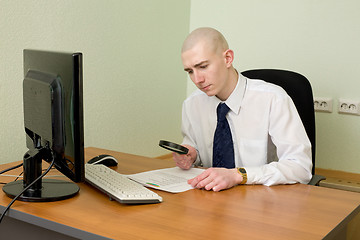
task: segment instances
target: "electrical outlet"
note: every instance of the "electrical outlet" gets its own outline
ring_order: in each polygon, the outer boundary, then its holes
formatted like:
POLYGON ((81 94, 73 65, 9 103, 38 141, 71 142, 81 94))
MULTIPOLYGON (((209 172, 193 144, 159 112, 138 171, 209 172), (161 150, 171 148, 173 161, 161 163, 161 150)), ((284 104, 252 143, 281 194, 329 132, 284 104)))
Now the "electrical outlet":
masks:
POLYGON ((360 101, 351 100, 345 99, 339 99, 338 110, 339 113, 350 114, 356 115, 360 115, 360 101))
POLYGON ((331 98, 327 98, 315 97, 314 102, 314 107, 315 111, 326 112, 331 113, 333 110, 333 100, 331 98))

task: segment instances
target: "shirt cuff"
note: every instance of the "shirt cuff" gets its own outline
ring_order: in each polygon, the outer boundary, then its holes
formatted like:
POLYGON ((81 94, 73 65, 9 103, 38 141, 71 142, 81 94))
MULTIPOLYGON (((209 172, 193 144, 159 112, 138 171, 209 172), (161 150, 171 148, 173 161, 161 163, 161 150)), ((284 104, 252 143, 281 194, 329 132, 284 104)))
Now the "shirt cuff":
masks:
POLYGON ((193 164, 194 166, 203 167, 203 164, 200 158, 198 150, 195 148, 197 152, 197 157, 194 163, 193 164))
POLYGON ((257 184, 257 181, 256 176, 259 176, 261 174, 261 170, 257 167, 242 167, 246 170, 247 176, 247 182, 244 184, 257 184))

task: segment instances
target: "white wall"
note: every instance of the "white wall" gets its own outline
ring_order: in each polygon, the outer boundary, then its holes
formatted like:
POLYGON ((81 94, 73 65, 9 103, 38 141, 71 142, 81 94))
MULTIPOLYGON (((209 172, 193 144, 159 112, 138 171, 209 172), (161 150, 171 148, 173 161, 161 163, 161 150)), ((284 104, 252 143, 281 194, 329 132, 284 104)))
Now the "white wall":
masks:
POLYGON ((27 48, 61 51, 79 51, 83 53, 84 63, 85 146, 94 146, 147 156, 156 156, 169 153, 157 146, 160 139, 166 139, 180 142, 182 138, 180 133, 182 100, 186 97, 186 78, 180 60, 180 50, 182 42, 188 33, 190 1, 162 0, 105 0, 63 0, 59 1, 37 0, 0 0, 0 156, 0 163, 21 160, 25 150, 25 135, 23 127, 22 88, 23 71, 22 66, 22 49, 27 48))
MULTIPOLYGON (((337 99, 342 98, 360 100, 360 1, 354 0, 341 1, 337 0, 244 0, 193 0, 191 4, 190 26, 191 30, 198 27, 205 26, 215 27, 222 32, 228 40, 231 48, 235 51, 236 58, 235 65, 239 71, 256 68, 276 68, 292 70, 303 74, 309 79, 313 87, 314 96, 321 97, 330 97, 334 99, 334 113, 316 113, 317 141, 316 167, 340 170, 351 172, 360 173, 360 116, 342 115, 337 113, 337 99)), ((193 83, 188 83, 188 95, 194 88, 193 83)))

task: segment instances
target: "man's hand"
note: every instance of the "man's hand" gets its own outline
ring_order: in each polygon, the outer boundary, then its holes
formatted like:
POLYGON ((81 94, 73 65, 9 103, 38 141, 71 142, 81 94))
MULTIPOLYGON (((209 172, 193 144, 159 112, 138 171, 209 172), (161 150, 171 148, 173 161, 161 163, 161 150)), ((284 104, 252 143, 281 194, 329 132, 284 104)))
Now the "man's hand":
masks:
POLYGON ((189 169, 195 161, 197 157, 197 153, 196 149, 191 146, 187 145, 185 145, 183 146, 189 149, 189 150, 187 154, 181 154, 173 153, 173 158, 177 166, 183 169, 189 169))
POLYGON ((240 183, 243 179, 242 175, 238 173, 237 169, 236 168, 232 169, 220 168, 209 168, 195 178, 188 180, 188 183, 193 186, 191 187, 198 188, 203 188, 207 190, 219 191, 221 190, 230 188, 240 183))

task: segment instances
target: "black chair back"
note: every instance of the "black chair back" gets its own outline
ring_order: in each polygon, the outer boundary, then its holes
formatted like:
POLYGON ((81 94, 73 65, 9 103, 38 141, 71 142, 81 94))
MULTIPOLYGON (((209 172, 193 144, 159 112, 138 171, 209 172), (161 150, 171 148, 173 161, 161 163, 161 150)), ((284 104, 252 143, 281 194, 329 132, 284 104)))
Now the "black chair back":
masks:
POLYGON ((312 172, 313 176, 315 172, 315 114, 314 109, 312 88, 310 83, 307 78, 300 74, 295 72, 285 70, 269 69, 257 69, 253 70, 249 70, 242 72, 243 76, 253 79, 258 79, 275 84, 282 87, 288 94, 292 99, 296 107, 304 126, 308 136, 312 145, 312 159, 313 165, 312 172))

